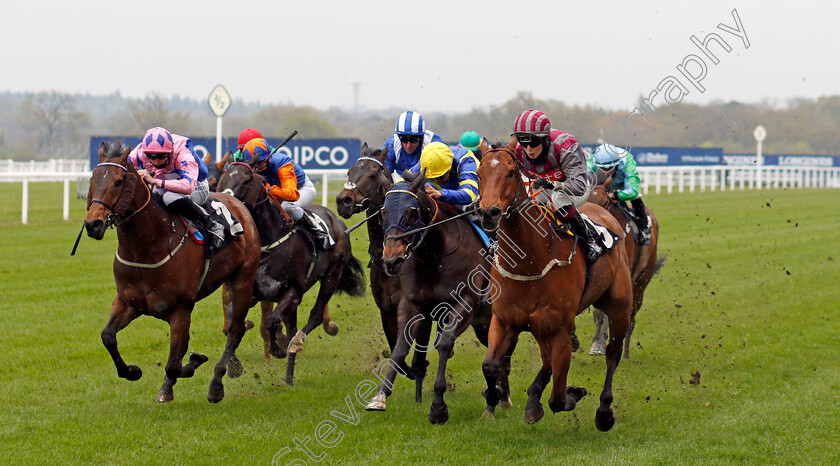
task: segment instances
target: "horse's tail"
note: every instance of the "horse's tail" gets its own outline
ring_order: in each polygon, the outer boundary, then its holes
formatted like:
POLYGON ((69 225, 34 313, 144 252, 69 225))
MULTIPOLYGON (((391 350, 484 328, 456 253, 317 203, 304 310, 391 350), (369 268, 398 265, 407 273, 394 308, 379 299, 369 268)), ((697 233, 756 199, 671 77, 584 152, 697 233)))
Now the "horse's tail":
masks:
POLYGON ((339 281, 337 291, 346 293, 351 296, 359 297, 364 295, 366 290, 364 271, 361 264, 357 258, 351 254, 350 259, 343 269, 341 277, 339 281))
POLYGON ((281 291, 282 283, 272 278, 268 272, 268 264, 262 264, 257 271, 253 292, 254 297, 261 301, 264 300, 270 300, 276 296, 281 291))
POLYGON ((654 275, 659 272, 660 269, 664 266, 667 259, 667 255, 664 256, 659 258, 658 258, 655 266, 653 270, 653 275, 654 275))

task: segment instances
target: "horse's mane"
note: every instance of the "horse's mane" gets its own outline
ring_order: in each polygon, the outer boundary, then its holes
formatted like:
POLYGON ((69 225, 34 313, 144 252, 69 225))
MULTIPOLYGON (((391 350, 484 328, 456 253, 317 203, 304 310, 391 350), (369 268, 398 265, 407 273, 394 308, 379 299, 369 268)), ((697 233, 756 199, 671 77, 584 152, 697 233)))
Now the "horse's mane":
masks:
POLYGON ((127 147, 120 139, 113 138, 106 142, 103 142, 104 148, 104 156, 106 160, 113 159, 119 157, 125 151, 127 147))

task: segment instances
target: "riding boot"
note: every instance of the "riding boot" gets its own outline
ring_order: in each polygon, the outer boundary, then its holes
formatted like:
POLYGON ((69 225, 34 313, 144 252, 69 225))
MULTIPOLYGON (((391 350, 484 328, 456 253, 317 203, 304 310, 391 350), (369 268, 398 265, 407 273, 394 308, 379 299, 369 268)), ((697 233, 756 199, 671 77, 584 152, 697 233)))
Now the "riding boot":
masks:
POLYGON ((574 209, 573 214, 568 220, 583 249, 587 262, 591 264, 597 261, 602 252, 602 248, 592 237, 582 218, 576 208, 570 205, 569 209, 574 209))
POLYGON ((183 197, 172 202, 167 206, 170 211, 181 215, 193 221, 196 225, 206 236, 212 234, 216 225, 211 216, 198 206, 188 197, 183 197))
POLYGON ((329 234, 320 227, 308 212, 304 212, 304 215, 297 221, 303 226, 307 228, 313 235, 315 239, 321 243, 323 249, 327 250, 331 247, 332 239, 329 234))
POLYGON ((651 239, 651 226, 648 221, 648 217, 645 206, 640 196, 639 198, 632 200, 631 203, 637 226, 638 226, 641 238, 640 244, 649 244, 651 239))

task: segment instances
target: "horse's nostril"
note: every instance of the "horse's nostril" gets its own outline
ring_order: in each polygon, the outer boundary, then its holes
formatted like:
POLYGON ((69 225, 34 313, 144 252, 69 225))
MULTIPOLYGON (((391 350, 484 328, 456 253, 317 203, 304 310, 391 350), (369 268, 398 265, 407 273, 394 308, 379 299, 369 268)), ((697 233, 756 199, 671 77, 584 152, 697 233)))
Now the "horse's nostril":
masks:
POLYGON ((352 205, 353 201, 352 200, 349 196, 343 196, 338 199, 338 203, 342 205, 348 206, 352 205))
POLYGON ((501 216, 502 212, 500 208, 496 207, 491 207, 487 212, 491 218, 497 218, 501 216))

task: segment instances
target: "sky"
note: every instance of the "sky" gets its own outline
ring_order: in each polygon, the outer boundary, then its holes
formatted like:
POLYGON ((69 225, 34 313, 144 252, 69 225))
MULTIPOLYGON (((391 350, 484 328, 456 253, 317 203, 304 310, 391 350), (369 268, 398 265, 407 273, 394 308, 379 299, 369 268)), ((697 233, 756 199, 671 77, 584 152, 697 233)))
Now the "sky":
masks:
POLYGON ((223 84, 234 100, 272 104, 309 105, 322 110, 330 107, 383 109, 388 107, 458 113, 500 105, 522 91, 540 99, 621 110, 635 108, 640 95, 648 97, 661 86, 650 102, 660 106, 669 87, 672 100, 701 104, 716 100, 783 105, 791 99, 840 94, 840 38, 837 34, 840 6, 837 2, 725 1, 576 2, 511 0, 457 1, 236 1, 56 1, 6 1, 0 19, 0 58, 4 69, 0 76, 0 91, 27 92, 54 91, 143 98, 151 93, 205 100, 216 85, 223 84), (705 45, 718 64, 691 41, 692 36, 705 45), (681 64, 688 75, 697 77, 695 84, 679 71, 681 64), (667 81, 670 75, 684 87, 667 81))

